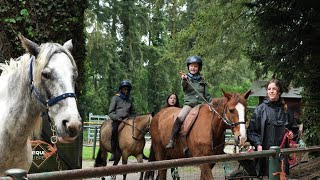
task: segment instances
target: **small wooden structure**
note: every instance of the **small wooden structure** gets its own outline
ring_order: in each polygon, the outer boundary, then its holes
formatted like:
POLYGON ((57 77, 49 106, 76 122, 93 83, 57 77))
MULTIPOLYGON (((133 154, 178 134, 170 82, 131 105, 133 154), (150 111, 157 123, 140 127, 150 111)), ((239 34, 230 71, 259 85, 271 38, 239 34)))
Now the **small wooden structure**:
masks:
MULTIPOLYGON (((290 109, 293 111, 294 115, 295 118, 299 119, 301 115, 301 109, 302 105, 301 104, 301 100, 302 98, 301 93, 303 89, 302 87, 294 88, 296 87, 289 87, 288 90, 288 92, 284 92, 281 97, 284 98, 285 101, 290 109)), ((263 81, 259 80, 261 81, 256 81, 251 85, 250 90, 251 88, 253 92, 254 93, 249 96, 253 97, 259 97, 259 105, 267 96, 265 86, 267 82, 268 81, 263 81)))

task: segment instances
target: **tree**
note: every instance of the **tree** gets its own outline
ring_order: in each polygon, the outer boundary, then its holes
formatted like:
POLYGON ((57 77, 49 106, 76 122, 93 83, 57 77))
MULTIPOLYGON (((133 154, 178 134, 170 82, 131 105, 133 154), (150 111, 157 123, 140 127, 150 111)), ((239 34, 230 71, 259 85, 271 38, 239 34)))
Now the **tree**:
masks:
MULTIPOLYGON (((18 33, 22 33, 26 37, 37 43, 43 43, 51 41, 60 43, 62 44, 71 38, 74 46, 73 56, 77 64, 79 77, 77 81, 76 89, 76 93, 79 97, 84 94, 83 88, 84 80, 83 76, 84 72, 85 46, 85 37, 83 32, 84 28, 84 11, 87 6, 87 0, 64 1, 60 0, 54 1, 42 0, 44 1, 24 1, 26 0, 14 1, 0 0, 1 7, 0 24, 0 61, 7 60, 12 57, 13 58, 19 57, 24 51, 18 38, 18 33)), ((80 107, 80 113, 83 112, 80 107)))
POLYGON ((304 123, 306 138, 307 145, 316 145, 320 144, 320 137, 319 133, 320 127, 320 116, 319 107, 320 87, 317 83, 320 76, 319 70, 320 68, 320 45, 320 8, 315 8, 317 1, 310 1, 307 3, 297 0, 286 0, 282 1, 264 0, 257 0, 246 5, 251 8, 254 19, 256 30, 251 45, 248 49, 253 62, 259 64, 263 68, 259 68, 258 75, 265 75, 272 71, 274 77, 284 80, 287 84, 292 83, 295 85, 302 86, 304 90, 302 99, 304 107, 302 121, 304 123))

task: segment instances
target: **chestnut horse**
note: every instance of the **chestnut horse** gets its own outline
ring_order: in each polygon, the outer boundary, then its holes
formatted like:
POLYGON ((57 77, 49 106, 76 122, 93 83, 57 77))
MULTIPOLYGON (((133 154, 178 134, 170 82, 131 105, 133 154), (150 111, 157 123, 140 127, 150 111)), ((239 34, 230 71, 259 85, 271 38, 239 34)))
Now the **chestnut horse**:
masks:
MULTIPOLYGON (((246 140, 246 131, 245 127, 246 113, 247 106, 245 101, 252 91, 250 90, 243 94, 235 93, 227 93, 222 90, 224 97, 214 99, 208 104, 204 104, 200 106, 199 112, 194 122, 187 135, 177 137, 174 148, 172 149, 166 149, 165 147, 169 141, 174 121, 179 113, 180 108, 174 107, 165 108, 159 112, 153 117, 153 121, 151 122, 150 131, 152 142, 150 154, 154 155, 156 161, 179 158, 183 158, 190 156, 196 157, 223 154, 224 145, 225 141, 224 134, 227 128, 231 128, 237 145, 243 146, 246 140), (188 148, 188 156, 186 154, 185 149, 188 148)), ((200 165, 201 173, 200 180, 208 180, 213 179, 212 169, 216 163, 204 164, 200 165)), ((159 180, 166 180, 166 170, 159 170, 158 177, 159 180)), ((145 177, 145 179, 150 179, 150 177, 145 177)))
MULTIPOLYGON (((128 157, 132 155, 132 156, 136 157, 138 163, 143 163, 143 151, 145 144, 145 135, 149 130, 152 118, 152 114, 147 114, 138 116, 133 119, 126 119, 120 124, 119 129, 121 129, 119 132, 119 146, 118 150, 121 152, 116 153, 121 155, 115 158, 113 165, 117 165, 119 162, 122 155, 122 165, 123 164, 127 164, 128 157)), ((111 144, 112 126, 112 120, 108 120, 103 122, 100 129, 100 146, 97 157, 95 161, 95 167, 106 166, 107 164, 106 159, 108 156, 108 152, 112 152, 111 144)), ((141 172, 140 180, 143 178, 143 172, 141 172)), ((123 174, 124 178, 122 179, 126 179, 126 174, 123 174)))

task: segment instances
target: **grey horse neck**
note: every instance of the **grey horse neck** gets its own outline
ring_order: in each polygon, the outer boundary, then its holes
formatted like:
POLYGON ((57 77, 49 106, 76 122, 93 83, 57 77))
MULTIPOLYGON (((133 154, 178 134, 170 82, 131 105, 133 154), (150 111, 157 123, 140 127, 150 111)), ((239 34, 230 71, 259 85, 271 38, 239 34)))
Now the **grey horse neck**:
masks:
MULTIPOLYGON (((28 170, 32 162, 32 151, 30 143, 28 143, 28 139, 31 135, 40 120, 40 113, 43 107, 31 96, 29 86, 30 82, 28 77, 29 69, 28 62, 13 61, 11 62, 17 66, 13 67, 5 67, 15 69, 9 73, 2 73, 0 77, 1 84, 3 89, 0 89, 0 107, 3 109, 0 109, 0 172, 0 176, 4 175, 5 170, 14 167, 28 170)), ((26 58, 31 58, 27 56, 26 58)))

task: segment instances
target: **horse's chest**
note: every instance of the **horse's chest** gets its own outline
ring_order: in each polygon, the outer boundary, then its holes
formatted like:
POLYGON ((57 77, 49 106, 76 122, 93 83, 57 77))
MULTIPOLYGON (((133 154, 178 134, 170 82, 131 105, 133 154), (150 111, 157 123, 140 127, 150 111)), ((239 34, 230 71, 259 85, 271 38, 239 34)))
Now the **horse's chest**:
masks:
POLYGON ((24 145, 19 145, 19 143, 15 144, 16 143, 9 143, 8 139, 4 139, 5 136, 0 138, 0 166, 0 175, 4 175, 2 174, 8 169, 15 168, 19 168, 27 170, 29 170, 30 167, 32 162, 32 151, 31 146, 25 143, 24 145))

